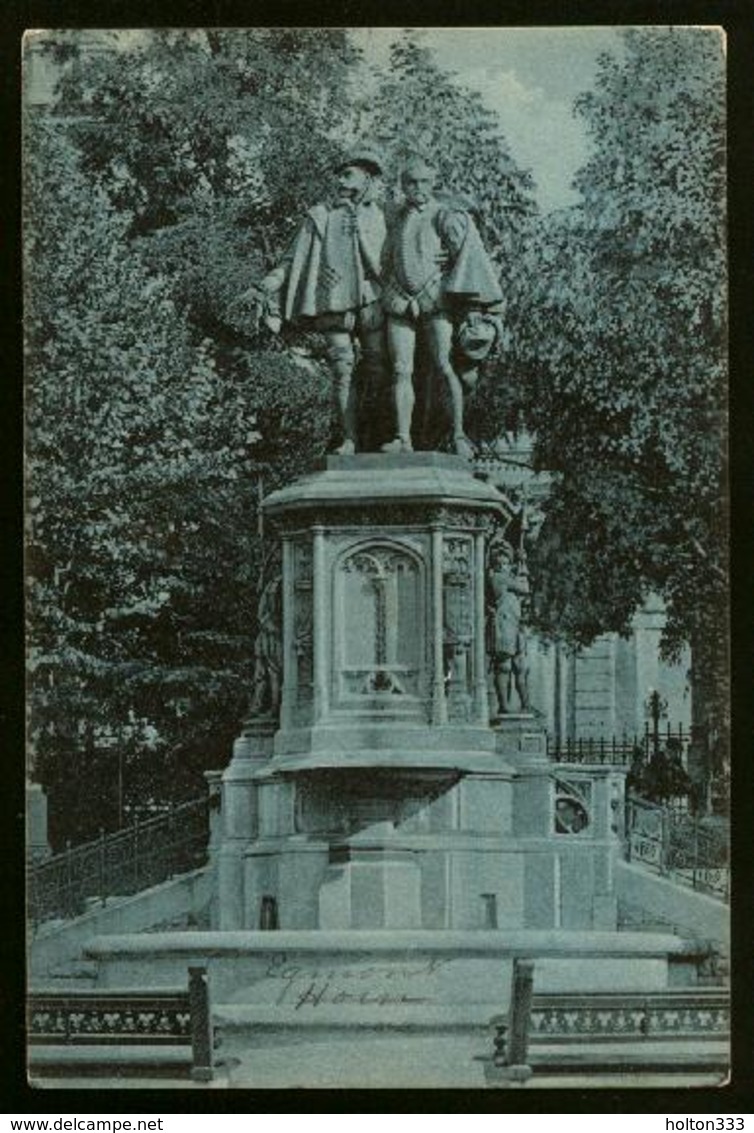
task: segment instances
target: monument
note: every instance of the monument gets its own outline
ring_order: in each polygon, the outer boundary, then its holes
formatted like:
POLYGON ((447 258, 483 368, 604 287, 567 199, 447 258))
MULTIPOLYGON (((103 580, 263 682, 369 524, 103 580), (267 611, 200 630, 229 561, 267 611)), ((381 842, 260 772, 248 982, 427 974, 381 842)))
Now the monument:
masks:
MULTIPOLYGON (((610 870, 620 798, 620 779, 607 773, 596 783, 560 786, 578 798, 592 833, 563 851, 555 824, 552 770, 546 762, 544 732, 529 708, 521 598, 528 593, 525 564, 504 538, 516 509, 497 488, 473 474, 463 423, 462 381, 454 366, 460 336, 476 365, 495 339, 479 331, 498 319, 501 289, 469 211, 435 200, 433 168, 414 157, 400 175, 406 202, 396 211, 381 253, 381 275, 366 286, 363 230, 377 233, 371 180, 382 168, 372 151, 357 152, 339 171, 336 207, 317 206, 298 235, 286 267, 268 275, 266 286, 286 287, 287 318, 298 318, 309 287, 318 326, 331 326, 317 305, 382 304, 393 383, 396 437, 378 453, 353 453, 341 444, 319 470, 268 497, 263 506, 281 544, 281 577, 267 582, 261 598, 252 714, 223 782, 226 841, 220 854, 220 925, 224 929, 259 929, 272 916, 279 929, 453 929, 615 926, 610 870), (412 451, 414 350, 418 336, 428 345, 431 367, 449 390, 453 454, 412 451), (281 599, 280 648, 275 648, 269 606, 272 592, 281 599), (360 279, 363 287, 349 290, 341 282, 360 279)), ((357 305, 350 324, 355 328, 364 310, 357 305)))
POLYGON ((461 457, 440 453, 331 455, 323 468, 267 498, 264 508, 282 543, 282 686, 279 723, 265 715, 250 718, 223 779, 224 842, 219 856, 220 929, 260 929, 264 909, 274 906, 279 929, 441 929, 613 928, 616 921, 609 866, 618 844, 622 776, 611 769, 578 781, 558 781, 546 757, 544 732, 523 695, 518 622, 511 629, 511 582, 489 558, 514 510, 498 489, 475 477, 461 457), (580 821, 577 839, 557 819, 567 798, 580 821), (503 586, 490 612, 490 586, 503 586), (487 654, 490 620, 497 651, 487 654), (492 706, 491 685, 506 694, 492 706), (519 690, 516 705, 508 685, 519 690))
MULTIPOLYGON (((522 602, 528 593, 524 548, 509 545, 518 510, 502 491, 474 471, 463 427, 462 387, 489 348, 499 290, 470 215, 442 209, 430 199, 429 168, 413 162, 403 175, 408 201, 387 238, 384 275, 367 280, 360 214, 364 199, 309 215, 286 268, 269 283, 284 290, 287 317, 324 317, 317 304, 340 268, 359 287, 340 296, 335 338, 328 339, 342 440, 319 468, 265 498, 263 511, 280 549, 280 573, 272 571, 261 591, 251 713, 222 777, 221 832, 213 861, 216 922, 210 931, 102 938, 89 947, 104 985, 181 980, 187 962, 207 962, 225 1058, 236 1059, 238 1084, 258 1081, 263 1054, 307 1041, 453 1035, 450 1085, 465 1081, 460 1063, 487 1048, 489 1020, 504 1007, 514 957, 535 958, 538 991, 664 989, 684 942, 670 935, 618 933, 613 867, 621 847, 624 775, 613 767, 559 766, 548 761, 544 729, 529 701, 522 602), (397 437, 380 452, 358 452, 352 384, 353 341, 367 306, 371 331, 386 319, 397 437), (413 450, 413 342, 424 334, 435 374, 450 392, 452 453, 413 450), (295 307, 308 287, 316 300, 311 308, 295 307), (337 259, 348 216, 348 255, 337 259)), ((353 157, 342 177, 364 189, 364 162, 353 157)), ((292 1084, 285 1058, 264 1084, 292 1084)), ((315 1074, 293 1084, 322 1085, 322 1060, 315 1074)), ((356 1073, 337 1084, 370 1084, 356 1073)), ((380 228, 370 200, 371 231, 380 228)), ((428 1084, 419 1070, 412 1084, 428 1084)))
POLYGON ((457 205, 444 205, 432 195, 437 173, 427 162, 415 157, 403 167, 401 181, 405 198, 388 233, 383 260, 383 303, 387 316, 387 342, 392 374, 396 437, 382 447, 387 452, 412 451, 412 423, 414 404, 414 361, 417 336, 421 333, 428 351, 432 376, 444 385, 450 400, 453 451, 470 458, 474 449, 464 434, 464 379, 470 382, 474 366, 491 348, 499 325, 498 314, 503 297, 498 280, 469 212, 457 205), (454 344, 467 363, 457 370, 453 354, 454 344))

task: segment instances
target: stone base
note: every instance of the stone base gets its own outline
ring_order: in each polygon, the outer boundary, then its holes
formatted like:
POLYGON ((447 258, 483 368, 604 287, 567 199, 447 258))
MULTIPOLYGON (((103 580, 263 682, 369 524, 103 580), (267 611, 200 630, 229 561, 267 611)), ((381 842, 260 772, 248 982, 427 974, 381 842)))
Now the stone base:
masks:
POLYGON ((241 1005, 258 1010, 317 1011, 349 1009, 352 1021, 437 1022, 437 1010, 453 1008, 447 1021, 475 1023, 481 1007, 492 1015, 506 1011, 513 958, 531 956, 535 961, 535 992, 638 991, 667 988, 670 963, 687 963, 696 952, 693 945, 674 935, 580 931, 318 931, 308 932, 188 932, 121 935, 93 938, 84 954, 97 962, 99 987, 175 986, 184 981, 188 964, 207 964, 214 1004, 241 1005))
POLYGON ((48 821, 47 798, 43 788, 39 784, 26 781, 26 822, 27 856, 31 862, 37 863, 46 859, 51 856, 51 850, 48 839, 48 821))
MULTIPOLYGON (((321 754, 315 766, 281 767, 277 759, 235 758, 223 777, 225 834, 217 856, 219 887, 219 928, 260 930, 262 904, 275 903, 280 929, 354 928, 481 929, 608 929, 617 927, 612 868, 620 847, 613 826, 613 772, 609 769, 576 770, 550 764, 519 751, 507 762, 493 752, 475 752, 475 770, 462 770, 454 753, 425 752, 430 760, 448 759, 448 766, 382 765, 361 751, 352 763, 333 754, 333 766, 324 766, 321 754), (581 791, 589 811, 589 823, 576 834, 557 832, 554 811, 560 791, 581 791)), ((511 723, 504 742, 522 741, 529 735, 511 723)))
POLYGON ((334 725, 319 725, 306 729, 282 730, 275 737, 275 755, 266 768, 269 774, 302 770, 369 767, 387 767, 392 769, 433 768, 463 771, 494 769, 500 766, 501 761, 496 751, 496 734, 485 727, 466 724, 447 725, 430 729, 420 723, 376 723, 368 720, 363 722, 344 721, 334 725))
POLYGON ((357 929, 400 929, 421 927, 421 874, 416 858, 410 851, 376 849, 356 846, 331 849, 329 865, 319 891, 319 928, 323 930, 352 928, 357 929))
POLYGON ((485 1086, 485 1067, 493 1048, 493 1018, 507 1011, 513 960, 517 957, 534 957, 534 991, 644 991, 666 989, 674 962, 691 962, 692 946, 676 937, 643 933, 555 932, 477 932, 351 931, 183 933, 98 938, 85 951, 97 963, 99 987, 174 986, 184 981, 188 964, 205 964, 208 968, 215 1021, 220 1035, 218 1059, 230 1086, 285 1087, 413 1087, 485 1086))

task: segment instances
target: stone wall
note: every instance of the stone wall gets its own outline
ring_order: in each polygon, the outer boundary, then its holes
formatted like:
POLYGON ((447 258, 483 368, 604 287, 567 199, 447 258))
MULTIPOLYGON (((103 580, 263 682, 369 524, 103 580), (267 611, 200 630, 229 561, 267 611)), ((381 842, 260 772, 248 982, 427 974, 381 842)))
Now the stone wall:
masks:
POLYGON ((640 911, 646 924, 656 928, 670 928, 683 935, 713 942, 727 953, 730 941, 730 910, 726 905, 710 896, 682 886, 668 879, 648 873, 643 867, 619 860, 615 865, 614 880, 619 906, 634 917, 640 911))
POLYGON ((211 877, 208 869, 200 869, 125 898, 109 898, 104 905, 99 903, 84 914, 69 921, 47 923, 31 938, 29 948, 30 972, 33 981, 43 980, 55 975, 82 956, 84 949, 93 936, 120 933, 142 933, 182 921, 198 923, 206 914, 210 898, 211 877))

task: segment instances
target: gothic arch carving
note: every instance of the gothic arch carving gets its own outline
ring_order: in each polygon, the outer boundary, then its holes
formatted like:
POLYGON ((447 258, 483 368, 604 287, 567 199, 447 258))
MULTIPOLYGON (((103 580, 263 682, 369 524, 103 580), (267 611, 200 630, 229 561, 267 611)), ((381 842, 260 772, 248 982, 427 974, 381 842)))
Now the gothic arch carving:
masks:
POLYGON ((425 677, 426 607, 425 569, 421 556, 409 544, 383 537, 360 540, 341 552, 334 564, 333 641, 333 694, 335 703, 341 707, 385 704, 388 700, 401 713, 411 708, 423 694, 423 682, 425 677))

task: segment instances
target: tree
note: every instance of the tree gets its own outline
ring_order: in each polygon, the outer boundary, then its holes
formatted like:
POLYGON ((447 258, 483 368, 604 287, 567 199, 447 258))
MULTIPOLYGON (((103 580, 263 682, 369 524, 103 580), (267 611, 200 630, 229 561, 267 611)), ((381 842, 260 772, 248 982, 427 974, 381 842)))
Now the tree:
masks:
POLYGON ((131 232, 133 218, 86 176, 68 135, 53 119, 31 115, 26 127, 28 435, 28 579, 30 618, 30 736, 35 773, 50 789, 52 841, 89 836, 118 818, 114 758, 126 759, 126 795, 159 801, 203 790, 201 771, 224 761, 246 705, 258 583, 264 549, 256 533, 260 475, 273 488, 324 442, 318 424, 327 393, 316 366, 298 364, 279 352, 257 351, 248 370, 219 368, 212 346, 177 302, 175 280, 156 270, 131 232), (279 435, 270 428, 263 444, 258 430, 274 415, 299 442, 282 460, 279 435))
MULTIPOLYGON (((55 113, 63 118, 81 154, 83 171, 104 190, 117 210, 131 215, 130 235, 167 237, 150 242, 163 270, 180 273, 192 317, 210 332, 217 332, 217 321, 254 277, 274 265, 304 210, 328 187, 333 163, 343 150, 333 136, 332 123, 342 117, 348 72, 357 56, 344 31, 321 29, 272 29, 239 31, 152 31, 117 35, 110 50, 76 55, 63 73, 55 113)), ((74 35, 72 51, 81 41, 74 35)))
POLYGON ((552 215, 541 230, 511 304, 514 349, 528 378, 522 392, 526 415, 537 436, 535 463, 555 474, 545 522, 531 565, 538 583, 537 614, 541 630, 584 645, 602 631, 626 631, 632 613, 651 589, 662 595, 669 613, 664 648, 672 657, 684 641, 691 643, 696 677, 716 691, 717 716, 724 710, 727 528, 725 509, 725 198, 723 62, 720 37, 713 29, 627 29, 622 57, 603 56, 593 90, 579 99, 576 108, 591 135, 594 152, 575 182, 582 198, 576 208, 552 215))
POLYGON ((627 790, 646 800, 664 805, 672 799, 694 796, 694 785, 682 763, 680 743, 671 741, 647 758, 641 748, 637 749, 636 757, 633 761, 626 779, 627 790))
POLYGON ((284 343, 256 340, 239 296, 278 256, 300 211, 323 182, 337 149, 328 132, 353 54, 342 33, 296 31, 116 33, 84 52, 80 36, 54 32, 42 45, 59 58, 62 79, 51 107, 28 110, 26 136, 27 307, 30 668, 30 734, 35 773, 51 790, 52 838, 83 837, 117 821, 114 757, 125 763, 126 801, 172 798, 202 790, 201 770, 224 763, 246 707, 258 592, 267 549, 259 534, 258 498, 306 467, 326 443, 329 401, 323 368, 284 343))
POLYGON ((474 208, 484 240, 505 282, 516 269, 511 254, 517 251, 536 211, 531 175, 517 166, 502 134, 497 116, 485 107, 479 94, 462 86, 434 62, 431 52, 421 44, 415 33, 407 33, 392 46, 389 69, 376 88, 357 109, 356 127, 378 141, 385 150, 388 182, 394 191, 402 162, 418 153, 437 168, 441 186, 474 208))

